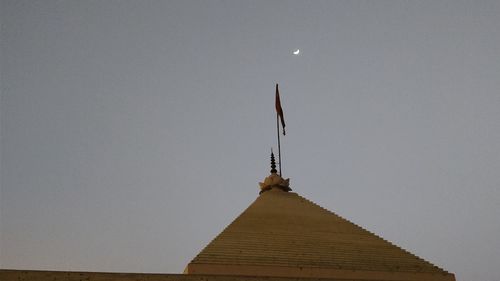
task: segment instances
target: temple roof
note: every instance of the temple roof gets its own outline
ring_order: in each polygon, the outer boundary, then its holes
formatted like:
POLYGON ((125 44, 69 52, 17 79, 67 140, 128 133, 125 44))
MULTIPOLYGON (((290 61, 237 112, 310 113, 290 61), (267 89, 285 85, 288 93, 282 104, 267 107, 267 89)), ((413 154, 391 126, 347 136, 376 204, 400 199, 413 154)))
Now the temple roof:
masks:
POLYGON ((398 247, 378 236, 325 209, 297 194, 273 187, 259 196, 253 203, 197 255, 186 267, 185 274, 205 274, 323 278, 343 278, 381 280, 455 280, 454 275, 398 247))

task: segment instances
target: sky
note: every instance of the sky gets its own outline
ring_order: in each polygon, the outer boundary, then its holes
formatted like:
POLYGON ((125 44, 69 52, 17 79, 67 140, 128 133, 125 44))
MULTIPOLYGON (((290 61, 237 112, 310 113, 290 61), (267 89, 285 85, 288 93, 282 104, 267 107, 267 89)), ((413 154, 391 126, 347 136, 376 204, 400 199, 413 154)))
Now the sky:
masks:
POLYGON ((258 196, 258 183, 269 174, 270 148, 277 149, 274 101, 275 83, 279 83, 288 135, 282 137, 282 176, 289 177, 293 191, 456 275, 457 280, 500 280, 500 94, 500 1, 48 1, 0 0, 0 268, 21 269, 181 273, 188 262, 258 196), (291 53, 300 48, 299 56, 291 53))

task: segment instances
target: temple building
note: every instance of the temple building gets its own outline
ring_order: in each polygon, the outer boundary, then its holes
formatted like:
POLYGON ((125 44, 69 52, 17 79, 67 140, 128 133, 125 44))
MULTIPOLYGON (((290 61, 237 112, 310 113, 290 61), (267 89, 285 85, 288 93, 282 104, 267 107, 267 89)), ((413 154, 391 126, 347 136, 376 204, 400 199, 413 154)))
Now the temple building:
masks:
POLYGON ((270 175, 260 183, 260 193, 256 200, 214 239, 186 266, 184 274, 110 273, 0 270, 0 280, 5 281, 23 280, 27 281, 64 280, 68 281, 85 280, 124 280, 208 281, 294 281, 342 280, 347 281, 455 281, 454 275, 416 256, 351 222, 319 206, 291 190, 288 179, 283 179, 277 172, 272 154, 270 175))

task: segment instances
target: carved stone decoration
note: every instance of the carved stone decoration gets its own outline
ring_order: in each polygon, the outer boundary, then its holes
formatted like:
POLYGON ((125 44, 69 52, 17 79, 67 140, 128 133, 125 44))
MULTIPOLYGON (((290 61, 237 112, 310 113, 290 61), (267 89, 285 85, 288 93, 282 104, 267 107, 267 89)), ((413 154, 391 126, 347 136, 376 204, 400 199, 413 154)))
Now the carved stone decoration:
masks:
POLYGON ((289 187, 289 177, 288 179, 284 179, 279 175, 276 173, 270 173, 272 174, 265 178, 263 182, 259 182, 260 187, 261 191, 258 193, 260 194, 264 192, 273 188, 278 188, 286 192, 293 190, 289 187))

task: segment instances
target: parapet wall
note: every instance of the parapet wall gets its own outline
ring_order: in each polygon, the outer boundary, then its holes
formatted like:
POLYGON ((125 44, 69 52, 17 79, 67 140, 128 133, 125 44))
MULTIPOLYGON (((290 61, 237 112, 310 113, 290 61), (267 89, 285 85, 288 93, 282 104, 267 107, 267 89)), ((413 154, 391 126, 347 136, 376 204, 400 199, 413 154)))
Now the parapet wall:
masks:
MULTIPOLYGON (((325 279, 318 280, 310 279, 287 278, 267 277, 228 276, 212 275, 198 275, 176 274, 162 274, 140 273, 114 273, 92 272, 51 271, 17 270, 0 270, 0 280, 3 281, 324 281, 325 279)), ((333 279, 330 281, 338 281, 333 279)))
MULTIPOLYGON (((294 278, 272 277, 258 276, 260 277, 244 276, 214 275, 180 274, 162 274, 140 273, 114 273, 92 272, 51 271, 17 270, 0 270, 0 281, 373 281, 373 279, 331 279, 309 278, 294 278)), ((398 279, 386 279, 393 281, 405 281, 398 279)))

